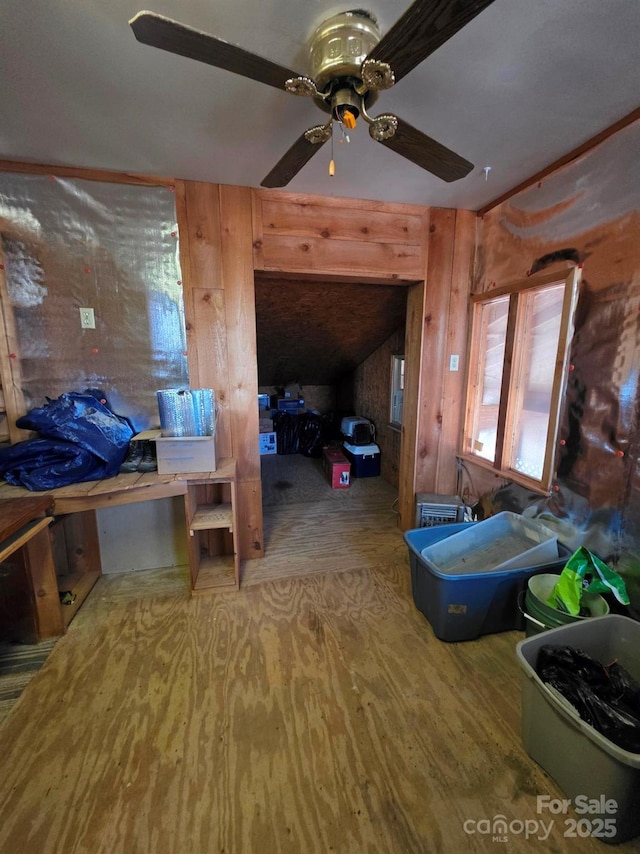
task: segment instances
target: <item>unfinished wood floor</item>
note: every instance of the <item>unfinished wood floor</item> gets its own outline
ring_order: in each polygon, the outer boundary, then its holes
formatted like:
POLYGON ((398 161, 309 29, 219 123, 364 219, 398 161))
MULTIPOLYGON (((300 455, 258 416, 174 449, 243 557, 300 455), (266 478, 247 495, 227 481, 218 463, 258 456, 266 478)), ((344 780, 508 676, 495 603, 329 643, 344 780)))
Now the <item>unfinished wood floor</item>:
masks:
POLYGON ((182 572, 130 574, 102 578, 40 672, 28 685, 0 732, 0 851, 36 854, 156 854, 326 854, 414 854, 469 851, 602 851, 601 842, 566 838, 558 821, 546 842, 515 832, 501 845, 489 835, 464 833, 463 823, 504 816, 508 822, 537 821, 536 795, 561 793, 525 753, 520 743, 520 687, 513 645, 522 635, 512 632, 458 645, 439 642, 412 602, 407 551, 387 501, 349 513, 339 503, 295 512, 288 507, 270 510, 268 559, 250 562, 242 590, 190 598, 182 572), (275 578, 278 564, 286 577, 275 578))

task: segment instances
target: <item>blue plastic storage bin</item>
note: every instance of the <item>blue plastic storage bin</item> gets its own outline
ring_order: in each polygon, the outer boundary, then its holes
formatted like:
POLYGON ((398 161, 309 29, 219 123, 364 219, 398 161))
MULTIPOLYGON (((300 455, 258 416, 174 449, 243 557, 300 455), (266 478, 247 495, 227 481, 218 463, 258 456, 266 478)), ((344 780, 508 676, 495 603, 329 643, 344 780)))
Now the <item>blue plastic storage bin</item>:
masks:
POLYGON ((469 522, 442 525, 405 531, 404 536, 409 552, 414 603, 431 625, 437 638, 450 642, 470 640, 481 635, 525 628, 524 618, 520 608, 519 598, 526 590, 528 579, 534 574, 560 572, 573 552, 557 541, 557 559, 532 566, 508 569, 469 571, 456 575, 444 573, 428 562, 422 554, 423 549, 482 522, 469 522))

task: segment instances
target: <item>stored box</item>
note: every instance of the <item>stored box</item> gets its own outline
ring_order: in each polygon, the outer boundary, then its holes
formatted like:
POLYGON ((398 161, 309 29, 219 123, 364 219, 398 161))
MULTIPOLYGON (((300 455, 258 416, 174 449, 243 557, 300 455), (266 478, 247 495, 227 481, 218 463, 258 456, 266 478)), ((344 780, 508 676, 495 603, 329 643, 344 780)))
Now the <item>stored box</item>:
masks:
POLYGON ((275 432, 259 433, 260 445, 260 455, 268 455, 277 453, 277 441, 275 432))
POLYGON ((337 489, 349 488, 350 484, 350 473, 351 465, 339 448, 323 448, 323 469, 328 480, 332 488, 337 489))
POLYGON ((304 399, 296 398, 279 398, 277 401, 277 410, 291 413, 292 414, 297 414, 300 409, 304 408, 304 399))
POLYGON ((535 671, 540 647, 547 644, 578 648, 605 665, 615 660, 625 668, 636 682, 640 682, 640 623, 628 617, 611 614, 559 627, 520 641, 516 647, 516 655, 521 666, 522 704, 521 732, 525 750, 553 779, 571 802, 578 819, 587 819, 589 830, 600 829, 598 837, 604 843, 619 844, 640 835, 640 812, 638 808, 640 789, 640 754, 627 751, 615 744, 579 717, 575 708, 563 697, 543 681, 535 671), (580 811, 584 803, 589 808, 586 814, 580 811))
POLYGON ((150 440, 155 443, 157 462, 157 470, 159 474, 175 474, 211 472, 216 470, 217 464, 215 442, 215 436, 177 437, 163 437, 160 430, 148 430, 134 436, 133 440, 150 440))
POLYGON ((469 568, 462 574, 455 575, 439 570, 425 559, 423 551, 461 532, 473 531, 483 522, 463 522, 409 530, 403 534, 409 550, 413 599, 416 606, 429 622, 436 636, 443 641, 454 642, 474 639, 481 635, 513 630, 524 630, 524 617, 520 609, 520 599, 525 594, 528 580, 531 576, 544 572, 560 572, 571 555, 571 550, 556 540, 554 544, 554 559, 538 565, 494 571, 469 568))
POLYGON ((355 477, 367 477, 378 476, 380 473, 380 447, 376 444, 361 445, 360 446, 345 442, 343 445, 344 453, 351 464, 351 474, 355 477))

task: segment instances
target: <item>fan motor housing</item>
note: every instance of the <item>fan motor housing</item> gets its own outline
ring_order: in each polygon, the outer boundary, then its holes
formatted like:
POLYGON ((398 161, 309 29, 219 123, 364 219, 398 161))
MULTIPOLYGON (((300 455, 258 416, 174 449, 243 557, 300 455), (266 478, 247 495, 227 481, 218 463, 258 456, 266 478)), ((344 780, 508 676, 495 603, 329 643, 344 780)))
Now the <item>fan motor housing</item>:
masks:
POLYGON ((326 92, 332 81, 360 77, 360 67, 367 56, 380 40, 381 35, 374 17, 362 10, 355 10, 337 14, 326 20, 315 30, 310 43, 310 56, 311 74, 319 91, 326 92))

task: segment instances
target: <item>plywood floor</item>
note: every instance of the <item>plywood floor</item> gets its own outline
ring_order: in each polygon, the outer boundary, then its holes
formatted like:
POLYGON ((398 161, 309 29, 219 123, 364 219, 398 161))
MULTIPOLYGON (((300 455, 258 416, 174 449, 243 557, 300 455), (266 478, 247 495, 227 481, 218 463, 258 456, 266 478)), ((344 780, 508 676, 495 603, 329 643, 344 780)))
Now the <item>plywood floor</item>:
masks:
POLYGON ((508 822, 537 821, 536 795, 560 793, 524 752, 519 737, 520 708, 519 675, 513 645, 522 635, 512 632, 455 645, 438 641, 412 602, 406 549, 388 501, 372 498, 370 505, 348 511, 338 502, 271 509, 265 527, 269 537, 266 560, 249 562, 242 590, 190 598, 183 571, 145 572, 102 578, 0 730, 0 851, 36 854, 149 854, 271 854, 277 852, 367 854, 479 851, 602 852, 601 842, 565 838, 559 821, 546 842, 513 832, 506 843, 493 842, 491 835, 465 834, 463 823, 505 816, 508 822))

